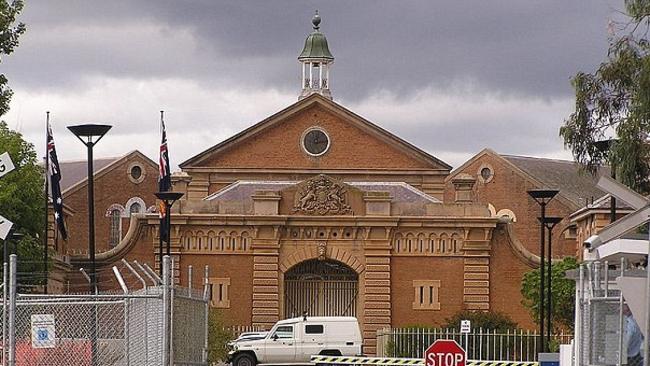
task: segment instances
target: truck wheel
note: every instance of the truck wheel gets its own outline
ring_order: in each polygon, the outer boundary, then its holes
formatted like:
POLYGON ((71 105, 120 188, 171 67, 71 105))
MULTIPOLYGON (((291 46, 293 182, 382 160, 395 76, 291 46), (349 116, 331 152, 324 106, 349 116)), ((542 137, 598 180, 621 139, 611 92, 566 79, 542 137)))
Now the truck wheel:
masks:
POLYGON ((254 366, 256 365, 256 361, 253 356, 247 353, 241 353, 236 356, 233 361, 233 366, 254 366))

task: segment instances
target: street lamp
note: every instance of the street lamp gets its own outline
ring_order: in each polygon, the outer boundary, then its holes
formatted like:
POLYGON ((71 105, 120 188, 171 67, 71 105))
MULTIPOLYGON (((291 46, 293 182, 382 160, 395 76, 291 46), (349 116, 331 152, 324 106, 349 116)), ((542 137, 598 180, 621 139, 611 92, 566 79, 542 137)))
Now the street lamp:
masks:
MULTIPOLYGON (((545 276, 544 270, 545 264, 545 249, 544 251, 545 243, 545 234, 544 225, 540 225, 540 270, 539 313, 540 335, 539 334, 540 342, 540 348, 543 353, 546 349, 544 335, 544 298, 545 276)), ((538 189, 526 191, 541 208, 541 221, 545 223, 546 215, 546 206, 559 191, 558 190, 538 189)))
POLYGON ((165 211, 164 222, 160 222, 159 243, 159 255, 160 271, 162 276, 163 265, 162 267, 163 251, 163 224, 167 234, 166 237, 166 255, 170 256, 170 247, 171 225, 171 219, 170 212, 172 205, 184 195, 184 194, 180 192, 166 191, 154 193, 156 197, 164 203, 165 211))
MULTIPOLYGON (((88 205, 89 259, 91 263, 90 284, 90 291, 93 295, 97 293, 97 278, 95 256, 94 197, 94 179, 93 156, 93 148, 112 127, 109 125, 87 124, 83 125, 70 126, 66 127, 87 147, 87 159, 88 205)), ((91 350, 92 366, 97 365, 97 319, 96 306, 92 312, 91 327, 91 350)))
POLYGON ((552 312, 551 314, 552 306, 552 238, 552 230, 557 224, 564 219, 561 217, 545 217, 543 221, 541 217, 538 217, 538 219, 543 226, 547 228, 548 234, 548 256, 547 279, 547 330, 546 328, 547 343, 545 344, 549 344, 551 339, 552 319, 552 312))
POLYGON ((93 148, 110 129, 112 126, 108 125, 88 124, 83 125, 70 126, 66 127, 87 147, 87 164, 88 168, 87 172, 88 190, 88 219, 89 259, 91 263, 91 271, 90 275, 91 279, 90 288, 91 293, 96 293, 97 281, 95 255, 95 238, 94 215, 94 179, 93 156, 93 148))
MULTIPOLYGON (((614 179, 616 179, 616 167, 611 158, 611 149, 615 144, 619 140, 615 139, 608 139, 594 142, 593 144, 596 149, 602 153, 607 155, 607 159, 610 165, 610 176, 614 179)), ((610 194, 610 223, 616 221, 616 197, 610 194)))

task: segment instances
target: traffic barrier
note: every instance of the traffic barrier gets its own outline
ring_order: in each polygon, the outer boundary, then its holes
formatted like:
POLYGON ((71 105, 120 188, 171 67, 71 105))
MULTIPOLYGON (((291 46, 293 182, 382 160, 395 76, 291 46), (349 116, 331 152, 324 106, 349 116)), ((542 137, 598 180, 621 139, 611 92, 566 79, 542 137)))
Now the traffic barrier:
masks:
MULTIPOLYGON (((376 357, 356 357, 334 356, 315 355, 311 357, 311 363, 320 364, 347 365, 376 365, 380 366, 387 365, 406 365, 425 366, 424 358, 398 358, 376 357)), ((493 361, 471 360, 466 360, 466 366, 538 366, 538 362, 503 361, 493 361)))

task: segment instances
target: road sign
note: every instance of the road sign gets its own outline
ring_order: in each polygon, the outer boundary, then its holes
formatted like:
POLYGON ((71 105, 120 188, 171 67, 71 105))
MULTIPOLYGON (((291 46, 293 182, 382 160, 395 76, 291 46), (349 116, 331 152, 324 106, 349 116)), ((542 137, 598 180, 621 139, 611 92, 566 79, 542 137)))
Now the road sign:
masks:
POLYGON ((31 328, 32 348, 53 348, 56 346, 55 327, 55 318, 53 314, 35 314, 31 316, 31 328))
POLYGON ((470 333, 471 331, 471 321, 469 320, 461 320, 460 327, 460 332, 463 333, 470 333))
POLYGON ((455 340, 436 340, 425 352, 425 366, 466 366, 466 352, 455 340))
POLYGON ((1 216, 0 217, 0 239, 5 240, 10 230, 13 225, 13 223, 7 219, 1 216))
POLYGON ((1 177, 15 169, 14 165, 8 153, 6 152, 2 154, 0 154, 0 177, 1 177))

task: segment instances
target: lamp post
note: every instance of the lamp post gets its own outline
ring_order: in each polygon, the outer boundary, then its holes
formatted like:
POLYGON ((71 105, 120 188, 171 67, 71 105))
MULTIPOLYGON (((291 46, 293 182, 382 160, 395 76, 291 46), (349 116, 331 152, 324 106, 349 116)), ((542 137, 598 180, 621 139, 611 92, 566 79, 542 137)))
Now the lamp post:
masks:
MULTIPOLYGON (((614 179, 616 179, 616 167, 611 158, 611 149, 615 144, 619 140, 615 139, 608 139, 594 142, 594 147, 602 153, 607 155, 607 159, 610 165, 610 176, 614 179)), ((616 198, 610 194, 610 223, 616 221, 616 198)))
POLYGON ((183 196, 184 194, 180 192, 166 191, 161 192, 156 192, 155 196, 164 203, 165 211, 164 221, 161 221, 160 226, 161 224, 159 235, 159 254, 160 272, 162 277, 162 272, 163 268, 162 264, 163 254, 163 225, 166 232, 166 255, 170 256, 170 247, 171 225, 171 215, 170 210, 173 204, 183 196))
POLYGON ((548 234, 548 256, 547 279, 547 297, 546 301, 547 305, 546 330, 547 341, 546 344, 549 344, 551 339, 552 329, 552 281, 552 230, 557 224, 564 219, 561 217, 545 217, 543 221, 541 217, 538 217, 538 219, 543 226, 547 228, 548 234))
POLYGON ((67 127, 87 148, 87 161, 88 211, 88 229, 89 251, 89 259, 91 263, 91 269, 90 278, 91 276, 90 293, 96 293, 97 282, 95 256, 95 238, 94 215, 94 180, 93 157, 93 148, 110 129, 113 127, 109 125, 87 124, 84 125, 69 126, 67 127))
MULTIPOLYGON (((546 352, 544 332, 544 319, 545 321, 544 312, 544 299, 545 277, 544 269, 545 265, 545 227, 541 223, 540 228, 540 270, 539 311, 539 319, 540 333, 539 337, 540 341, 540 348, 542 352, 546 352)), ((541 208, 541 222, 545 222, 546 216, 546 206, 559 191, 558 190, 538 189, 526 191, 541 208)))
MULTIPOLYGON (((112 127, 109 125, 86 124, 84 125, 69 126, 67 127, 87 148, 87 164, 88 168, 87 172, 88 200, 88 223, 89 259, 91 264, 90 283, 90 294, 97 294, 97 278, 95 256, 94 197, 94 179, 93 156, 93 148, 112 127)), ((97 310, 95 306, 92 312, 91 327, 91 357, 93 366, 98 364, 97 355, 98 351, 97 346, 97 310)))

